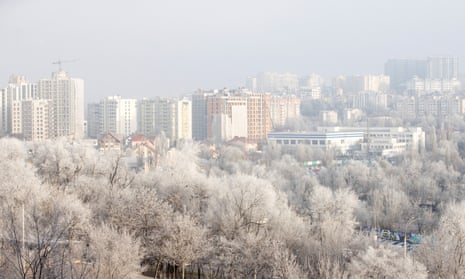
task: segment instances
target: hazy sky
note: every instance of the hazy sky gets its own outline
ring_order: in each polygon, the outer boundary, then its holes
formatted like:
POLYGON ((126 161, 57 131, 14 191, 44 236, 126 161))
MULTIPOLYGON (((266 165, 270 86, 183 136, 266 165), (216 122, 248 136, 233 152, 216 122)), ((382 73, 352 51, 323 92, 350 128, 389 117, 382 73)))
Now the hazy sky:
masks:
POLYGON ((117 94, 126 97, 180 96, 199 88, 235 88, 243 85, 246 77, 263 71, 292 72, 299 74, 319 73, 326 77, 342 74, 382 73, 384 62, 389 58, 420 58, 437 55, 450 55, 465 59, 465 2, 461 0, 388 0, 384 1, 362 0, 235 0, 231 1, 213 0, 186 0, 182 1, 136 0, 132 1, 106 0, 0 0, 0 86, 5 86, 11 73, 25 75, 31 81, 49 77, 57 68, 52 61, 79 59, 73 63, 63 64, 63 68, 71 75, 85 79, 86 101, 95 101, 105 96, 117 94))

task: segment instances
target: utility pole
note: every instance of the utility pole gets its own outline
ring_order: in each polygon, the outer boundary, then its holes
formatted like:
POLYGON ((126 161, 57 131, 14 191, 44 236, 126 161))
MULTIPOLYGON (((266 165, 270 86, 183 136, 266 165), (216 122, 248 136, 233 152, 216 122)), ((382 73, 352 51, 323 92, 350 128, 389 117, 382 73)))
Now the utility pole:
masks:
POLYGON ((407 255, 407 230, 409 225, 417 219, 415 217, 411 217, 407 222, 404 229, 404 260, 406 259, 407 255))

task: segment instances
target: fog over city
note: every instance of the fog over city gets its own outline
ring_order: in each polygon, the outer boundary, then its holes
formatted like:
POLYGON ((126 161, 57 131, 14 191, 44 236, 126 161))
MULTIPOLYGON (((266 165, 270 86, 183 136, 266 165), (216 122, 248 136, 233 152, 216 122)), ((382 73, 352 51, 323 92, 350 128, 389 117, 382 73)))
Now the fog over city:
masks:
POLYGON ((465 278, 465 79, 459 63, 465 59, 465 4, 458 1, 380 1, 360 0, 221 1, 0 0, 0 251, 0 279, 37 279, 68 278, 97 279, 361 279, 365 278, 408 279, 465 278))
POLYGON ((398 0, 384 2, 363 0, 347 1, 243 1, 217 1, 211 0, 189 1, 93 1, 89 0, 73 1, 44 0, 40 1, 2 0, 0 4, 0 33, 3 37, 0 55, 0 84, 6 85, 11 74, 25 75, 31 81, 49 77, 58 67, 51 62, 59 60, 77 60, 62 66, 69 73, 86 81, 86 101, 96 101, 105 96, 118 94, 125 97, 180 96, 199 88, 236 88, 243 85, 247 76, 266 71, 291 72, 298 74, 318 73, 326 78, 340 74, 382 74, 384 62, 390 58, 420 58, 437 55, 465 57, 464 38, 461 28, 465 25, 463 12, 465 5, 462 1, 398 0))

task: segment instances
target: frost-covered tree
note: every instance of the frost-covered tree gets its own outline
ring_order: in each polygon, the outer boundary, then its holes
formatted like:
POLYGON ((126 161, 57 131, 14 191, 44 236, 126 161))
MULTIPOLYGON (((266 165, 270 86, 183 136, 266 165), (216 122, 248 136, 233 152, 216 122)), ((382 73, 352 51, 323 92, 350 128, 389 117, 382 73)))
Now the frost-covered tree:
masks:
POLYGON ((186 265, 193 264, 196 260, 201 258, 209 252, 210 247, 208 246, 207 233, 205 229, 189 216, 183 215, 175 215, 170 224, 164 239, 161 242, 160 255, 164 257, 168 263, 175 265, 180 266, 181 270, 181 278, 185 279, 185 271, 186 265))
POLYGON ((356 257, 354 257, 348 267, 348 278, 360 279, 365 278, 390 279, 402 278, 421 279, 426 279, 428 274, 425 266, 417 261, 415 261, 409 256, 405 258, 397 252, 383 246, 376 248, 369 246, 367 250, 356 257))
POLYGON ((88 212, 75 197, 50 190, 43 184, 38 191, 31 190, 27 199, 21 201, 4 199, 1 208, 0 236, 3 242, 0 252, 7 261, 6 269, 1 274, 7 274, 5 278, 47 278, 55 276, 58 272, 65 269, 62 259, 69 249, 72 241, 80 240, 84 232, 83 231, 88 220, 88 212))
POLYGON ((455 203, 448 206, 440 221, 439 228, 429 237, 427 237, 416 253, 417 259, 426 265, 431 278, 465 278, 465 202, 455 203))
POLYGON ((89 234, 87 253, 86 260, 83 264, 87 264, 91 265, 90 269, 86 278, 99 279, 122 279, 133 278, 140 269, 140 264, 139 243, 129 234, 125 232, 119 232, 106 225, 92 228, 89 234))
POLYGON ((341 189, 334 191, 326 187, 317 185, 313 188, 313 192, 311 196, 310 221, 310 238, 306 244, 308 251, 306 256, 309 260, 307 262, 307 267, 313 275, 322 278, 330 278, 339 276, 346 260, 351 255, 351 245, 354 241, 354 237, 355 227, 357 223, 354 216, 354 209, 358 207, 358 200, 354 193, 349 189, 341 189))
POLYGON ((278 199, 275 191, 272 186, 265 180, 256 178, 252 176, 238 174, 224 179, 224 185, 219 185, 208 206, 207 218, 206 222, 211 226, 213 233, 223 236, 229 239, 234 239, 239 231, 256 232, 262 229, 275 214, 275 205, 278 199))

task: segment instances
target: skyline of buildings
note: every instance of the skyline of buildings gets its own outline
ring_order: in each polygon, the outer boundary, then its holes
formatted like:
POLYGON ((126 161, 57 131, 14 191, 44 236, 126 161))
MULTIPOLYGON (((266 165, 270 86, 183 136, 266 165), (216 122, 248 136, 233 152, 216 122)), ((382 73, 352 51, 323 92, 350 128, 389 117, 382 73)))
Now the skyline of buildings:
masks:
POLYGON ((78 140, 85 137, 97 138, 108 132, 122 138, 139 133, 148 136, 156 136, 163 133, 172 143, 182 140, 207 140, 218 143, 238 138, 251 142, 264 142, 270 132, 285 126, 288 121, 301 116, 301 101, 343 102, 344 106, 337 111, 323 108, 315 114, 326 123, 336 124, 347 120, 345 109, 359 109, 364 114, 393 112, 407 119, 428 115, 461 114, 465 112, 465 99, 455 94, 460 92, 459 71, 459 62, 457 57, 430 57, 423 59, 389 59, 385 65, 385 74, 346 75, 327 80, 317 74, 301 75, 291 73, 265 72, 247 78, 243 87, 236 89, 201 89, 180 98, 163 98, 157 96, 139 99, 110 95, 98 101, 84 105, 84 80, 70 77, 63 69, 53 73, 51 77, 30 83, 24 76, 11 76, 7 86, 0 90, 0 130, 2 135, 11 135, 31 141, 62 137, 78 140), (431 94, 440 96, 430 98, 431 94))
POLYGON ((60 70, 57 72, 53 72, 51 78, 45 78, 40 80, 36 83, 31 83, 23 76, 11 76, 7 87, 0 91, 1 97, 1 133, 5 135, 8 134, 30 140, 41 140, 49 138, 66 137, 77 140, 85 137, 84 128, 84 80, 69 77, 66 72, 60 70))
MULTIPOLYGON (((413 79, 420 81, 426 84, 431 83, 458 83, 460 78, 459 69, 459 62, 458 57, 440 56, 433 57, 428 57, 424 59, 390 59, 385 63, 384 70, 385 75, 389 76, 391 80, 391 88, 399 93, 405 90, 412 90, 411 84, 409 88, 409 82, 413 79)), ((440 87, 442 88, 423 86, 430 91, 439 90, 443 91, 450 90, 450 87, 440 87)))

